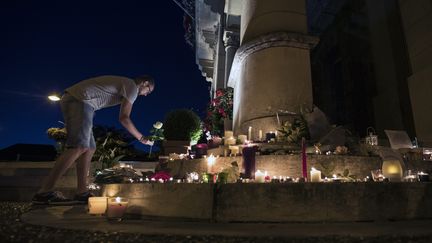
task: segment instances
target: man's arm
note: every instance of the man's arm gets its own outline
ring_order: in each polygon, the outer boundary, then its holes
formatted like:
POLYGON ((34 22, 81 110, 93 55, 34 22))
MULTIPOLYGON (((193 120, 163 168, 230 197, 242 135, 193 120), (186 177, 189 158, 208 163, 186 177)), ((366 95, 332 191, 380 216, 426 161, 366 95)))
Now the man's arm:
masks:
POLYGON ((136 139, 145 144, 149 144, 149 141, 145 139, 143 141, 143 134, 139 132, 137 128, 135 126, 130 118, 130 116, 132 109, 132 104, 125 98, 123 98, 120 109, 119 118, 120 123, 125 127, 128 132, 136 138, 136 139))

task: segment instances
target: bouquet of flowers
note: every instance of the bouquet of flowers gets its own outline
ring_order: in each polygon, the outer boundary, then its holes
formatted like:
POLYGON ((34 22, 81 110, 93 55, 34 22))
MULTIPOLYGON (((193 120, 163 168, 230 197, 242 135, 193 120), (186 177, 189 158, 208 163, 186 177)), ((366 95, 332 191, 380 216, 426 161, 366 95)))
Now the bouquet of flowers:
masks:
POLYGON ((217 135, 221 136, 223 132, 224 128, 224 119, 232 119, 233 115, 233 89, 229 87, 225 89, 218 89, 216 92, 216 96, 211 101, 208 106, 207 111, 207 116, 205 120, 206 129, 212 133, 213 135, 217 135))

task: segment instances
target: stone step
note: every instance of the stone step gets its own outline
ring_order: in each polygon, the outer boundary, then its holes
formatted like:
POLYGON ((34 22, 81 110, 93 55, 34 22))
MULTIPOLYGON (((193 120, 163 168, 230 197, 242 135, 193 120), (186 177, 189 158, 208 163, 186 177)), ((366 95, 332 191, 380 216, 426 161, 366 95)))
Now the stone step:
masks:
MULTIPOLYGON (((30 202, 34 195, 39 189, 39 187, 10 187, 0 186, 0 201, 9 201, 26 202, 30 202)), ((76 192, 76 188, 59 188, 61 187, 54 189, 61 191, 65 196, 72 199, 76 192)))
POLYGON ((129 199, 128 213, 137 215, 196 219, 224 222, 329 222, 399 220, 432 219, 432 182, 421 183, 417 182, 357 182, 355 183, 242 183, 224 184, 150 183, 122 184, 107 184, 102 189, 102 195, 110 197, 124 197, 129 199))

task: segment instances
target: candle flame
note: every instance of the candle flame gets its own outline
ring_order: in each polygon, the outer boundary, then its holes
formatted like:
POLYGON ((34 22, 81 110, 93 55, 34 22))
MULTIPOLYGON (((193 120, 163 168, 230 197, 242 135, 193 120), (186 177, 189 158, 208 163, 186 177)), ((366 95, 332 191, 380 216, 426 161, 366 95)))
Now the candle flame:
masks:
POLYGON ((116 197, 115 199, 116 203, 120 203, 121 202, 121 198, 120 197, 116 197))
POLYGON ((208 166, 213 166, 215 164, 216 158, 212 153, 207 159, 208 166))

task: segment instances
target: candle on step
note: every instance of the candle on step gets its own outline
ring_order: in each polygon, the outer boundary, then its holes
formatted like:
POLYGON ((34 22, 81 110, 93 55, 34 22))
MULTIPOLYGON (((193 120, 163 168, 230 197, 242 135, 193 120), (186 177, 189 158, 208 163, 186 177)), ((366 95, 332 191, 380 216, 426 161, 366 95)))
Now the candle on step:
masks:
POLYGON ((88 202, 89 215, 90 214, 103 214, 106 212, 107 206, 107 197, 89 197, 88 202))
POLYGON ((128 204, 128 198, 116 197, 114 198, 110 198, 108 199, 107 216, 109 218, 122 218, 124 214, 126 211, 128 204))
POLYGON ((301 141, 301 147, 302 163, 302 175, 305 180, 307 180, 307 165, 306 148, 306 142, 304 136, 301 141))
POLYGON ((240 140, 240 144, 245 144, 247 139, 247 136, 242 134, 243 135, 238 135, 238 139, 240 140))
POLYGON ((321 171, 317 170, 313 167, 312 166, 310 173, 311 176, 310 181, 313 182, 321 182, 321 171))
POLYGON ((248 131, 248 140, 249 140, 253 141, 252 136, 252 126, 249 126, 248 131))
POLYGON ((255 182, 260 183, 264 183, 265 181, 265 177, 267 173, 266 172, 264 173, 259 170, 258 169, 255 173, 255 182))
POLYGON ((234 156, 238 156, 236 155, 239 154, 239 146, 229 146, 230 151, 230 155, 234 156))
POLYGON ((207 173, 213 173, 213 166, 214 166, 216 161, 216 157, 212 154, 207 158, 207 173))

